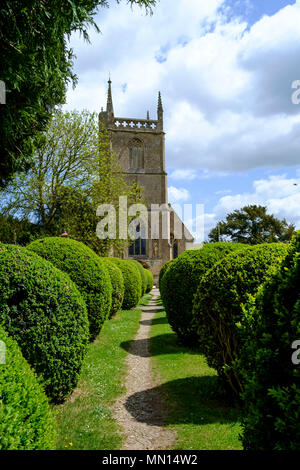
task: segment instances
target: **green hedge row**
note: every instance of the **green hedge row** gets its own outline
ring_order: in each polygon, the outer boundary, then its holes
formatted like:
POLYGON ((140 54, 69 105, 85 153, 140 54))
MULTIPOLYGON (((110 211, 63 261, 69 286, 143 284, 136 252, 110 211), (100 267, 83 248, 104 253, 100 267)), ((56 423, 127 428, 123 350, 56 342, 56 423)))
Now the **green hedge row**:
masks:
POLYGON ((202 249, 196 250, 187 250, 176 259, 171 262, 166 263, 163 267, 160 274, 160 292, 165 308, 168 320, 172 328, 182 342, 187 345, 191 346, 197 344, 197 327, 194 326, 192 313, 193 307, 193 299, 202 278, 211 267, 218 261, 229 253, 233 251, 244 249, 247 245, 232 243, 220 242, 218 243, 204 244, 202 249))
POLYGON ((137 260, 132 260, 134 259, 128 261, 132 262, 135 265, 139 271, 141 278, 141 284, 142 288, 141 295, 143 295, 146 293, 147 285, 147 275, 144 268, 143 267, 137 260))
POLYGON ((245 309, 246 323, 241 328, 242 346, 239 360, 235 364, 238 372, 242 377, 244 389, 242 396, 243 401, 242 438, 244 449, 249 450, 300 450, 300 339, 300 233, 298 233, 290 247, 288 255, 272 276, 259 290, 258 294, 249 301, 245 309))
POLYGON ((196 341, 201 351, 205 354, 208 364, 217 370, 223 390, 239 397, 242 401, 242 431, 241 439, 245 450, 300 450, 300 248, 300 232, 298 232, 291 245, 277 243, 265 244, 249 247, 230 253, 213 264, 215 255, 213 243, 208 251, 202 250, 201 254, 186 252, 177 259, 165 265, 160 274, 160 283, 162 296, 170 322, 178 335, 190 341, 190 333, 197 333, 196 341), (191 294, 196 286, 196 293, 193 298, 192 314, 185 308, 188 304, 187 293, 191 294), (197 279, 195 273, 202 273, 197 279), (209 269, 209 259, 212 264, 209 269))
POLYGON ((0 341, 5 341, 10 365, 0 365, 0 449, 48 449, 54 446, 54 423, 46 395, 53 403, 62 403, 76 386, 81 365, 89 339, 94 339, 99 332, 105 319, 114 314, 121 308, 131 308, 137 305, 143 292, 151 290, 153 281, 152 274, 144 269, 138 262, 113 258, 100 258, 91 250, 83 244, 73 240, 56 237, 50 237, 34 241, 26 248, 0 244, 0 326, 0 341), (33 372, 28 364, 34 368, 33 372))
POLYGON ((152 290, 153 286, 153 275, 151 271, 147 269, 145 269, 145 271, 147 279, 146 293, 148 293, 152 290))
POLYGON ((247 301, 249 294, 255 294, 261 284, 269 277, 269 267, 278 266, 287 253, 288 246, 280 243, 273 243, 254 246, 228 255, 213 266, 202 278, 194 298, 193 321, 198 334, 198 343, 201 350, 205 355, 209 366, 216 369, 220 378, 224 381, 224 389, 228 385, 233 392, 238 395, 242 391, 241 379, 232 366, 232 361, 239 357, 240 347, 238 328, 244 319, 243 306, 247 301))
POLYGON ((164 275, 169 268, 172 262, 176 260, 170 260, 164 264, 160 270, 159 277, 159 289, 161 294, 162 286, 162 279, 164 276, 164 275))
POLYGON ((140 272, 135 262, 134 264, 131 260, 120 259, 118 258, 109 258, 110 261, 118 266, 122 273, 124 281, 124 297, 122 305, 122 308, 126 310, 130 309, 136 306, 141 298, 142 292, 142 280, 140 272))
POLYGON ((36 253, 52 263, 56 267, 69 275, 71 279, 75 282, 87 306, 89 319, 90 331, 90 340, 95 339, 99 333, 104 322, 109 315, 111 309, 112 297, 112 287, 110 277, 105 265, 101 258, 87 246, 80 242, 66 238, 58 237, 47 237, 47 238, 36 240, 28 245, 27 249, 36 253))
POLYGON ((108 258, 102 258, 103 262, 104 261, 109 274, 112 286, 112 300, 110 312, 109 317, 111 317, 117 313, 121 309, 123 302, 125 291, 123 276, 122 272, 119 267, 108 258))
POLYGON ((10 245, 0 245, 0 323, 8 333, 12 337, 17 341, 25 358, 29 363, 42 378, 47 395, 55 402, 61 402, 73 389, 77 382, 80 368, 86 349, 88 341, 88 317, 85 303, 79 291, 68 275, 57 269, 53 265, 36 254, 25 249, 10 245))
POLYGON ((55 440, 55 421, 46 396, 41 386, 38 382, 35 375, 22 355, 17 343, 0 327, 1 354, 0 375, 0 450, 50 450, 54 448, 55 440))

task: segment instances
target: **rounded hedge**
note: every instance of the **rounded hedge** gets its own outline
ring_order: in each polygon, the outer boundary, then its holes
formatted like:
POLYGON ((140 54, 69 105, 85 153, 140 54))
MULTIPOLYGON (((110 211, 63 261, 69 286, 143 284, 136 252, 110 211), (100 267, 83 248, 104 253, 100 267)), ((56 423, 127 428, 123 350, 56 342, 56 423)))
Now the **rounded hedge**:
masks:
POLYGON ((142 287, 143 295, 147 292, 148 282, 147 270, 138 262, 138 268, 140 271, 142 278, 142 287))
POLYGON ((244 406, 242 424, 243 431, 242 438, 243 445, 246 450, 300 450, 300 366, 299 362, 300 356, 299 342, 300 338, 300 232, 292 242, 287 256, 277 271, 260 289, 254 302, 250 302, 246 309, 248 314, 248 323, 242 331, 243 347, 240 359, 237 363, 238 370, 243 379, 244 391, 242 395, 244 406))
POLYGON ((77 382, 82 361, 86 350, 88 339, 88 317, 85 303, 76 286, 66 274, 56 269, 53 265, 32 252, 20 247, 9 245, 0 245, 0 322, 9 334, 17 341, 24 357, 35 370, 42 377, 47 395, 55 402, 61 402, 73 389, 77 382))
POLYGON ((153 275, 151 271, 147 269, 145 269, 146 276, 147 278, 147 282, 146 293, 148 293, 152 290, 153 286, 153 275))
POLYGON ((281 243, 272 243, 253 246, 229 255, 220 261, 202 278, 194 298, 193 311, 194 325, 197 329, 200 348, 205 355, 209 366, 216 369, 220 378, 224 379, 223 385, 225 389, 229 386, 228 390, 238 395, 242 389, 240 378, 232 367, 232 361, 239 356, 239 340, 238 327, 243 321, 243 306, 247 301, 249 294, 255 294, 260 285, 268 278, 270 267, 279 265, 287 253, 288 245, 281 243))
POLYGON ((2 327, 0 327, 0 415, 0 450, 50 450, 54 448, 55 443, 55 421, 46 396, 33 371, 23 357, 17 344, 13 339, 9 337, 2 327))
POLYGON ((122 307, 122 309, 127 310, 137 305, 140 299, 142 290, 142 285, 141 276, 139 271, 135 264, 128 260, 116 258, 108 258, 119 267, 122 273, 124 281, 124 297, 122 307))
POLYGON ((143 267, 137 260, 132 260, 134 259, 128 261, 132 261, 139 271, 141 276, 141 281, 142 285, 141 296, 145 294, 146 293, 147 285, 147 276, 143 267))
POLYGON ((112 263, 110 259, 106 258, 101 258, 106 264, 107 269, 110 276, 112 287, 112 301, 110 313, 110 317, 116 314, 121 308, 123 303, 125 287, 124 289, 124 282, 122 273, 120 269, 116 264, 112 263))
POLYGON ((109 315, 111 307, 112 297, 112 287, 109 275, 106 266, 100 257, 88 247, 81 242, 67 238, 57 237, 46 237, 48 238, 39 239, 29 244, 26 248, 36 253, 51 262, 54 266, 68 274, 73 281, 75 282, 85 301, 87 306, 90 328, 90 340, 95 339, 99 333, 105 320, 109 315))
POLYGON ((160 293, 161 293, 162 285, 161 281, 165 273, 168 269, 173 261, 176 261, 174 260, 170 260, 164 264, 160 270, 159 275, 159 281, 158 281, 160 293))
POLYGON ((169 323, 176 334, 183 343, 191 346, 197 344, 197 329, 194 327, 192 313, 193 297, 197 290, 200 281, 204 274, 218 261, 232 251, 243 249, 248 245, 233 243, 219 242, 217 243, 205 244, 200 250, 187 250, 168 265, 160 282, 161 286, 161 295, 169 323))

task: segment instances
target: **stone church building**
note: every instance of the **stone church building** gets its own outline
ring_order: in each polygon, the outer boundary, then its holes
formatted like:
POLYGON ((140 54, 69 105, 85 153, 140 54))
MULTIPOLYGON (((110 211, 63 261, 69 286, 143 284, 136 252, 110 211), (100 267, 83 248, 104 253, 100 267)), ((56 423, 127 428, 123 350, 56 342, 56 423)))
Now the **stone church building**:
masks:
POLYGON ((140 235, 124 253, 124 258, 135 258, 151 269, 156 283, 160 269, 164 263, 176 257, 193 244, 193 237, 168 202, 167 177, 165 162, 165 134, 163 128, 163 108, 160 92, 158 96, 157 119, 150 119, 148 111, 146 119, 127 118, 117 117, 114 114, 111 86, 111 81, 109 79, 106 112, 102 109, 99 115, 99 122, 106 127, 110 134, 112 150, 117 154, 120 165, 125 175, 126 181, 130 184, 135 182, 143 188, 144 196, 149 213, 148 220, 148 236, 140 235), (159 233, 151 237, 151 224, 154 220, 151 216, 150 209, 158 214, 160 225, 159 233), (165 223, 163 232, 162 226, 167 212, 168 216, 167 228, 165 223))

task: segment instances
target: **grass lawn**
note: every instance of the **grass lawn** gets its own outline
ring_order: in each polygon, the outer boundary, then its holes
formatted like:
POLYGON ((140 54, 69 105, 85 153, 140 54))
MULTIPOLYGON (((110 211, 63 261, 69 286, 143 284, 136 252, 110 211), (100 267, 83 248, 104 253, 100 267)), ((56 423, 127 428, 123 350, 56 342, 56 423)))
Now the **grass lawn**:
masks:
MULTIPOLYGON (((141 312, 137 310, 119 311, 115 317, 106 321, 98 338, 89 345, 87 354, 82 368, 78 385, 70 398, 62 405, 56 406, 58 427, 57 449, 98 450, 113 450, 122 448, 123 439, 122 432, 118 427, 109 408, 118 396, 125 392, 123 384, 126 373, 125 359, 128 353, 120 344, 132 340, 137 333, 141 312)), ((148 294, 141 299, 140 305, 146 305, 152 295, 148 294)))
POLYGON ((176 335, 171 329, 167 321, 165 311, 156 314, 151 330, 151 344, 152 362, 155 380, 165 397, 168 408, 168 416, 166 425, 177 431, 177 435, 174 450, 233 450, 243 448, 238 438, 240 430, 238 411, 225 404, 217 394, 217 379, 215 371, 208 367, 203 356, 192 350, 178 344, 176 335))

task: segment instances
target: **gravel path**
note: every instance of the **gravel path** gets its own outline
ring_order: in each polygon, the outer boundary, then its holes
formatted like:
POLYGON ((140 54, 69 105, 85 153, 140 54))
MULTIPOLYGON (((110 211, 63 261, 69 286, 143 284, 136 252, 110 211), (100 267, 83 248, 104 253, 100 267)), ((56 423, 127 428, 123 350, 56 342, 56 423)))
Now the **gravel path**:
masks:
POLYGON ((147 450, 170 449, 175 438, 175 434, 169 430, 162 429, 165 418, 164 405, 164 399, 157 390, 151 376, 151 358, 149 350, 149 334, 151 326, 151 322, 157 311, 163 308, 156 305, 156 300, 159 295, 158 289, 153 289, 151 292, 153 296, 148 305, 142 308, 142 314, 140 324, 140 328, 135 338, 130 344, 127 360, 128 373, 125 385, 126 387, 126 394, 120 397, 114 405, 113 410, 117 421, 127 437, 123 450, 147 450))

